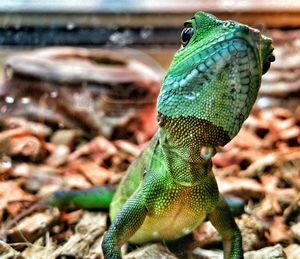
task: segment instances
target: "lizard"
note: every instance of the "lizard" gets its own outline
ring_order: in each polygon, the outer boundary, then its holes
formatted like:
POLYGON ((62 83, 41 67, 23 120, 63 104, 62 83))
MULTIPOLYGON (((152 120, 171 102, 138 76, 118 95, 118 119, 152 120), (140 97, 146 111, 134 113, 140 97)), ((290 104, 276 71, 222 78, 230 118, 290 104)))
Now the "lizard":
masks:
MULTIPOLYGON (((261 34, 258 30, 237 22, 228 20, 223 21, 210 14, 199 11, 190 19, 185 22, 181 35, 181 47, 175 54, 161 87, 157 102, 157 113, 158 129, 148 145, 130 166, 112 198, 110 205, 110 217, 112 222, 103 239, 102 247, 105 258, 121 258, 120 247, 128 241, 137 244, 163 240, 169 241, 178 239, 190 233, 207 218, 221 235, 223 242, 224 258, 243 258, 242 240, 241 233, 224 198, 220 193, 212 169, 212 159, 218 147, 226 144, 236 136, 251 110, 257 97, 262 75, 266 73, 274 60, 272 40, 261 34)), ((52 196, 53 201, 67 195, 52 196)))

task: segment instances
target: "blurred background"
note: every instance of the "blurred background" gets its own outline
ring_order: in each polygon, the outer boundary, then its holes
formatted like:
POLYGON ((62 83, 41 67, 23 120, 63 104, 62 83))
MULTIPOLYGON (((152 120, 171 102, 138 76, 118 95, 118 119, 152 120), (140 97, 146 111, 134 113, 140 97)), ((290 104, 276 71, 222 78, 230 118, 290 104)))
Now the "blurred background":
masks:
MULTIPOLYGON (((30 0, 1 0, 0 7, 0 256, 22 256, 26 258, 59 258, 63 255, 79 255, 83 258, 102 258, 99 243, 106 226, 107 214, 77 210, 61 211, 40 206, 42 201, 57 189, 81 189, 104 184, 117 185, 129 165, 140 152, 156 129, 156 100, 162 80, 175 52, 180 46, 180 35, 184 21, 200 10, 211 13, 224 20, 235 20, 252 26, 273 39, 276 59, 268 73, 264 75, 258 99, 249 118, 235 140, 219 150, 214 159, 214 169, 221 191, 239 199, 238 223, 243 233, 245 251, 255 251, 265 247, 269 250, 252 255, 247 258, 270 258, 272 251, 280 254, 277 258, 299 258, 300 250, 300 174, 300 18, 300 1, 294 0, 277 1, 189 0, 142 1, 136 0, 54 0, 50 1, 30 0), (89 240, 78 230, 78 226, 88 226, 89 240), (80 241, 84 242, 85 249, 76 245, 80 241)), ((209 224, 193 232, 202 248, 194 252, 195 258, 220 258, 220 239, 209 224)))
MULTIPOLYGON (((100 0, 88 0, 84 1, 74 0, 54 0, 50 2, 31 0, 26 1, 18 0, 2 0, 0 7, 0 44, 3 48, 7 47, 30 48, 53 46, 126 47, 142 48, 154 55, 164 67, 168 66, 169 60, 168 56, 173 54, 174 50, 178 48, 179 44, 178 38, 184 21, 191 16, 199 9, 216 15, 221 19, 233 19, 257 27, 262 30, 277 28, 290 30, 299 27, 300 21, 300 2, 295 0, 277 1, 256 0, 241 1, 223 0, 201 1, 191 0, 181 1, 177 0, 155 1, 121 0, 110 1, 100 0), (160 48, 164 50, 159 52, 160 48)), ((8 50, 3 50, 2 55, 8 50)))

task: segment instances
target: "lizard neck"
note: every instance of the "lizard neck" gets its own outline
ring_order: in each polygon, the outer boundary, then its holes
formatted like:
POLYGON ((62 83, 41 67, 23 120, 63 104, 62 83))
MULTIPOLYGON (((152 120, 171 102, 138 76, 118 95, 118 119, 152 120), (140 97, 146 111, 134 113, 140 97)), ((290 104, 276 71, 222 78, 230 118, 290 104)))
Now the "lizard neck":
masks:
POLYGON ((162 149, 162 153, 167 165, 170 175, 176 183, 185 186, 193 186, 198 185, 207 180, 207 176, 211 175, 211 171, 212 165, 211 158, 215 152, 215 148, 206 146, 196 145, 192 140, 181 143, 180 141, 176 141, 164 128, 160 128, 158 132, 159 137, 159 141, 162 149))

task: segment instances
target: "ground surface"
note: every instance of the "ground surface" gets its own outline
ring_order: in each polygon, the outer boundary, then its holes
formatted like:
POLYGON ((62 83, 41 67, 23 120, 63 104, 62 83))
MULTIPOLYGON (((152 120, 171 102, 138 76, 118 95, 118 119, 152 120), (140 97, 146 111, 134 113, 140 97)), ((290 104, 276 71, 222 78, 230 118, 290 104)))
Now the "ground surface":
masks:
MULTIPOLYGON (((7 114, 7 110, 15 102, 6 95, 0 108, 2 113, 7 115, 1 117, 0 148, 0 240, 0 258, 61 258, 64 254, 72 258, 101 258, 100 242, 107 225, 107 214, 103 212, 90 212, 81 210, 61 211, 55 208, 47 208, 41 203, 56 189, 81 189, 104 184, 117 185, 129 165, 143 148, 149 136, 149 132, 145 133, 134 123, 120 123, 114 122, 118 129, 108 136, 92 134, 79 126, 61 127, 49 120, 44 121, 7 114)), ((276 62, 264 79, 260 99, 236 139, 220 150, 213 160, 215 173, 221 192, 239 197, 245 202, 244 211, 236 219, 243 233, 245 252, 280 244, 290 259, 300 254, 300 173, 300 114, 299 93, 300 47, 297 32, 283 34, 279 31, 273 31, 273 36, 276 40, 276 62)), ((221 256, 213 249, 218 247, 219 237, 209 223, 205 223, 193 233, 205 249, 212 248, 213 256, 221 256)), ((165 254, 169 258, 174 258, 162 246, 153 246, 130 258, 149 258, 165 254)), ((195 249, 196 258, 210 258, 206 250, 195 249)), ((147 115, 146 111, 138 114, 142 122, 147 115)))

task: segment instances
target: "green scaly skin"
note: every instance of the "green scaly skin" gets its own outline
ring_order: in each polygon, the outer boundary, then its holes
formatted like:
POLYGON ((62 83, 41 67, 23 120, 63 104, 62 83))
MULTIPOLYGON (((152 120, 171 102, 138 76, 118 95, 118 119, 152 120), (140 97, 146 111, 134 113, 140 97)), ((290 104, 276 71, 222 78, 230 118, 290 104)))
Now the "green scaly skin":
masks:
POLYGON ((271 40, 263 36, 256 30, 233 21, 222 21, 211 15, 199 11, 196 15, 185 23, 185 27, 193 27, 193 32, 190 39, 183 34, 184 45, 176 53, 162 86, 157 105, 159 129, 148 146, 130 167, 118 188, 110 207, 110 216, 113 221, 104 238, 102 247, 106 258, 121 258, 120 247, 127 241, 138 244, 158 240, 173 240, 188 234, 208 217, 223 238, 225 258, 243 258, 242 241, 240 232, 226 203, 220 194, 213 174, 211 158, 215 153, 215 147, 226 144, 237 134, 248 115, 256 99, 262 76, 273 60, 271 40))
MULTIPOLYGON (((263 36, 256 30, 233 21, 222 21, 211 15, 199 11, 195 16, 186 22, 182 35, 183 46, 176 53, 162 86, 157 105, 159 129, 147 147, 129 168, 118 188, 110 206, 110 216, 113 222, 104 236, 102 247, 106 258, 121 258, 120 247, 127 241, 139 244, 151 241, 164 240, 171 241, 182 237, 190 233, 206 218, 210 220, 223 238, 225 258, 243 258, 242 241, 241 235, 227 204, 218 189, 212 170, 211 158, 215 153, 216 147, 225 145, 237 134, 255 102, 263 73, 267 71, 274 58, 270 39, 263 36)), ((82 200, 76 197, 75 203, 82 200)))

